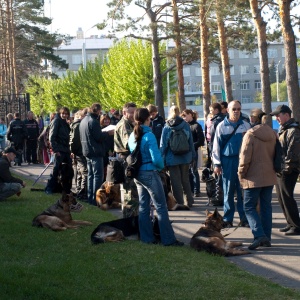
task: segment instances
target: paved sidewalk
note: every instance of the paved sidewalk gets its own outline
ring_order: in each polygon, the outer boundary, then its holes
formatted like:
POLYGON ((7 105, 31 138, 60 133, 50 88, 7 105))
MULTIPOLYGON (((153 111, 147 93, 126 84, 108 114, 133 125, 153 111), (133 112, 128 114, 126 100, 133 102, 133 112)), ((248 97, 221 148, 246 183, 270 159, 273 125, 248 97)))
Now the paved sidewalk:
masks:
MULTIPOLYGON (((300 291, 300 236, 287 237, 277 229, 286 226, 286 223, 278 203, 274 188, 273 195, 273 219, 272 248, 262 248, 252 251, 253 254, 227 258, 232 262, 251 273, 264 277, 283 286, 295 289, 300 291)), ((170 218, 173 222, 173 227, 178 238, 188 244, 192 236, 198 229, 205 220, 205 209, 214 210, 214 207, 210 207, 206 206, 207 200, 205 190, 205 184, 201 182, 201 197, 195 199, 195 204, 190 211, 181 211, 169 212, 170 218)), ((239 227, 236 231, 232 228, 225 232, 231 234, 225 239, 236 241, 242 241, 246 247, 252 242, 253 238, 250 228, 243 228, 239 227)), ((24 165, 20 167, 13 167, 12 171, 31 179, 35 180, 45 167, 44 165, 24 165)), ((45 172, 38 183, 46 183, 53 166, 50 166, 45 172)), ((300 207, 300 184, 297 183, 295 191, 296 199, 298 203, 298 207, 300 207)), ((235 217, 234 226, 238 224, 238 217, 236 213, 235 217)), ((112 213, 120 213, 117 211, 111 210, 112 213)), ((219 208, 222 214, 223 209, 219 208)))

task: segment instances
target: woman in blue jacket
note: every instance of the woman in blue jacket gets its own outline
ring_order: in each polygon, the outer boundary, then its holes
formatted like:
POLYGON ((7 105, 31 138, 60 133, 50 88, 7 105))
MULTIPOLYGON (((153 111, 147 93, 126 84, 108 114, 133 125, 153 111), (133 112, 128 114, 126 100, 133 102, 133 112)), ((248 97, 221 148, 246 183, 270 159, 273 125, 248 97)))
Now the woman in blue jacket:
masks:
POLYGON ((165 196, 162 183, 158 172, 164 168, 164 165, 162 157, 158 148, 156 139, 149 126, 150 124, 150 112, 145 108, 141 108, 136 110, 134 115, 135 123, 134 131, 130 135, 128 143, 130 151, 131 152, 136 148, 137 141, 141 140, 140 146, 142 158, 142 165, 139 170, 138 176, 134 180, 137 186, 139 198, 139 222, 140 238, 142 242, 149 243, 156 243, 153 231, 153 227, 150 215, 150 202, 153 201, 157 213, 161 239, 162 244, 166 246, 183 246, 182 242, 177 241, 169 219, 165 196))

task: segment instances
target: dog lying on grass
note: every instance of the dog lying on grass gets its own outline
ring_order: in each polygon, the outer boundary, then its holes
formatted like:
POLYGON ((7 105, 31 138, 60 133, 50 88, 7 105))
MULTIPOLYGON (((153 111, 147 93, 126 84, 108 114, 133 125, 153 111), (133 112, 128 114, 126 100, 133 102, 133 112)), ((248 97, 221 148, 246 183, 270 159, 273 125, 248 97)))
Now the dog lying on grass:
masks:
MULTIPOLYGON (((107 242, 117 242, 125 240, 128 236, 139 235, 139 231, 138 216, 131 216, 133 217, 123 218, 99 224, 96 229, 92 232, 91 236, 91 240, 93 244, 97 244, 107 242)), ((157 217, 154 217, 153 225, 153 229, 154 235, 158 241, 160 239, 160 235, 157 217)))
POLYGON ((236 247, 244 245, 240 242, 226 242, 224 238, 220 232, 222 228, 223 224, 223 218, 218 211, 216 207, 213 213, 206 210, 206 220, 204 226, 202 227, 195 233, 190 242, 191 247, 198 251, 205 251, 212 254, 216 254, 224 256, 234 256, 248 254, 251 253, 245 250, 236 248, 236 247))
POLYGON ((60 231, 73 228, 74 229, 84 225, 85 226, 92 225, 92 223, 87 221, 77 220, 73 220, 70 211, 70 206, 76 201, 72 193, 69 194, 63 193, 60 199, 33 219, 32 226, 48 228, 54 231, 60 231))

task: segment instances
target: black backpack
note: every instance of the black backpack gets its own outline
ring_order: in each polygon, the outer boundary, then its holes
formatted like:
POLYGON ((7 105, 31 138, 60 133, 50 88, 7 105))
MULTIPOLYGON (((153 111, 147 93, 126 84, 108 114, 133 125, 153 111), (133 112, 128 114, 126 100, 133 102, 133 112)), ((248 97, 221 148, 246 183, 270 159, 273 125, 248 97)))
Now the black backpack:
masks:
POLYGON ((185 133, 184 129, 180 129, 178 130, 172 129, 170 136, 169 145, 171 150, 173 154, 178 155, 180 155, 188 153, 190 151, 190 147, 187 134, 185 133))
POLYGON ((284 155, 283 150, 281 146, 281 144, 277 138, 276 137, 275 150, 273 161, 273 163, 274 169, 276 173, 281 173, 284 167, 284 155))
MULTIPOLYGON (((125 176, 128 178, 132 179, 137 177, 139 170, 143 163, 142 161, 142 157, 140 149, 141 142, 142 136, 137 142, 136 147, 130 155, 126 158, 127 164, 127 166, 125 170, 125 176)), ((142 137, 144 134, 143 132, 143 134, 142 137)))

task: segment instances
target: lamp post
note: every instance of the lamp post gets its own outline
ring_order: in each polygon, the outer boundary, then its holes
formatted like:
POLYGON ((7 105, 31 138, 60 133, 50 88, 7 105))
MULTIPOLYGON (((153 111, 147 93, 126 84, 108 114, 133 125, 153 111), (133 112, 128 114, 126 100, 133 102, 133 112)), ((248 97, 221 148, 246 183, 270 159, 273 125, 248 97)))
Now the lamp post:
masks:
POLYGON ((97 26, 98 25, 94 25, 88 29, 84 32, 84 37, 82 47, 82 61, 84 70, 86 70, 87 61, 86 46, 86 33, 91 29, 97 26))
POLYGON ((279 60, 276 67, 276 75, 277 91, 277 102, 278 102, 280 101, 279 96, 279 65, 281 61, 282 60, 279 60))

